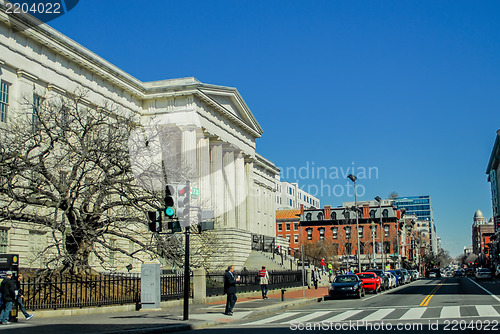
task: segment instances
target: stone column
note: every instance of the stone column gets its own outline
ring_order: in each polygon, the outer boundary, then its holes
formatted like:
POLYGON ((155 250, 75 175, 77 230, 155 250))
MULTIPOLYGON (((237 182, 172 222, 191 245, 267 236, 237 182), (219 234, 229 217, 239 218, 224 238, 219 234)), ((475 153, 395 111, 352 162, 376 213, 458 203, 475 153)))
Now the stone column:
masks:
POLYGON ((209 140, 210 148, 210 177, 212 201, 215 217, 215 223, 218 228, 224 226, 224 195, 225 189, 224 184, 223 171, 222 158, 223 154, 222 143, 218 138, 211 137, 209 140))
POLYGON ((245 165, 243 153, 240 151, 236 152, 235 165, 236 196, 235 195, 236 205, 236 227, 245 230, 250 230, 247 226, 246 208, 247 186, 247 181, 245 173, 245 165))
MULTIPOLYGON (((206 297, 206 279, 205 270, 203 269, 195 269, 193 272, 193 302, 196 304, 201 304, 205 303, 206 297)), ((200 194, 201 196, 201 191, 200 194)))
POLYGON ((182 141, 181 139, 182 146, 181 150, 182 172, 185 176, 187 180, 191 181, 191 186, 197 186, 198 177, 197 158, 197 141, 195 128, 183 127, 182 130, 182 141))
POLYGON ((223 154, 223 167, 224 185, 225 189, 224 194, 224 204, 226 220, 226 226, 233 228, 237 227, 236 226, 235 217, 235 188, 236 184, 235 177, 235 169, 234 148, 230 146, 225 146, 223 154))
POLYGON ((199 203, 202 208, 208 210, 213 210, 212 196, 211 189, 211 184, 210 180, 211 172, 209 138, 205 136, 197 138, 197 155, 198 171, 199 181, 200 199, 199 203))
POLYGON ((254 181, 253 164, 253 159, 249 158, 245 160, 245 164, 246 184, 247 188, 246 209, 246 221, 247 229, 253 233, 257 232, 255 229, 257 228, 256 219, 255 198, 256 194, 254 181))

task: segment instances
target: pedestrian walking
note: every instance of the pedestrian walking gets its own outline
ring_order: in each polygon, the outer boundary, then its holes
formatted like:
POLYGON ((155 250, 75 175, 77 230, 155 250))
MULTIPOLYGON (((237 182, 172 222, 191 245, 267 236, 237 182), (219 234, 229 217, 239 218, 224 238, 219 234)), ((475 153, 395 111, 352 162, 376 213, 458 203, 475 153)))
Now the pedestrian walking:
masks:
POLYGON ((9 320, 14 300, 16 299, 16 283, 12 279, 12 271, 7 271, 6 276, 0 285, 0 291, 2 295, 3 305, 2 309, 0 313, 0 322, 3 324, 10 324, 9 320))
POLYGON ((319 269, 318 268, 314 268, 316 269, 313 272, 313 282, 315 289, 318 289, 318 284, 320 277, 319 269))
POLYGON ((262 294, 263 299, 268 299, 267 295, 268 291, 269 278, 269 274, 265 266, 262 266, 262 268, 259 272, 258 274, 260 281, 261 288, 262 294))
POLYGON ((18 304, 21 311, 27 320, 29 320, 35 315, 33 314, 29 314, 26 310, 25 306, 24 305, 24 292, 22 288, 21 287, 21 282, 23 278, 22 274, 19 274, 16 282, 17 290, 17 296, 16 300, 18 304))
POLYGON ((229 265, 225 273, 224 278, 224 291, 227 295, 226 306, 224 314, 230 316, 234 315, 232 311, 234 307, 237 300, 236 291, 236 283, 240 281, 240 277, 235 277, 234 270, 234 266, 229 265))
POLYGON ((326 273, 325 268, 325 260, 323 257, 320 262, 320 264, 322 267, 322 274, 324 275, 326 273))

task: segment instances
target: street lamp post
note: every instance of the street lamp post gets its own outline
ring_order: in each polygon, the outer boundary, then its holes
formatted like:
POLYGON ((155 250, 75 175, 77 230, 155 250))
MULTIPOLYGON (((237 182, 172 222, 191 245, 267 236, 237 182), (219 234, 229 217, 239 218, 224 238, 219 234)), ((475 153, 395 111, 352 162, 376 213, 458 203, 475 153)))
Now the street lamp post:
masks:
POLYGON ((376 248, 375 242, 376 226, 375 222, 372 221, 371 225, 372 235, 372 248, 373 256, 372 263, 373 261, 372 267, 375 268, 374 264, 376 264, 376 251, 375 246, 376 248))
POLYGON ((379 204, 380 223, 381 231, 381 241, 382 245, 381 250, 381 260, 382 270, 385 270, 384 252, 384 235, 385 233, 383 228, 382 215, 381 205, 382 199, 378 196, 376 196, 375 199, 379 204))
POLYGON ((354 184, 355 205, 356 223, 357 243, 357 256, 358 268, 358 272, 361 272, 360 250, 359 233, 359 228, 358 209, 357 202, 356 183, 357 177, 352 174, 349 174, 348 177, 354 184))

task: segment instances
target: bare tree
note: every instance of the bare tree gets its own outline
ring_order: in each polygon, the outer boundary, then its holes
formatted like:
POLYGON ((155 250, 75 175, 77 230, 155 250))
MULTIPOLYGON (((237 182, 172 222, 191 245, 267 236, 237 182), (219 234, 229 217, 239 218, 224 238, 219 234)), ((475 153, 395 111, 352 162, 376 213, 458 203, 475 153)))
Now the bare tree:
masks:
POLYGON ((390 193, 389 196, 390 199, 394 199, 400 196, 399 195, 396 191, 394 191, 390 193))
POLYGON ((0 133, 0 221, 29 224, 43 230, 52 232, 53 242, 45 251, 51 255, 47 265, 76 273, 90 270, 89 257, 92 253, 103 265, 106 261, 105 254, 117 252, 143 261, 145 254, 156 254, 178 262, 182 256, 178 240, 172 236, 164 237, 146 232, 147 211, 162 208, 161 193, 143 187, 136 183, 131 168, 128 140, 130 133, 139 126, 133 114, 129 114, 105 102, 99 107, 91 106, 85 99, 85 93, 78 92, 69 97, 57 97, 47 98, 41 103, 27 103, 25 112, 19 112, 0 133), (125 240, 135 247, 125 247, 110 240, 125 240))

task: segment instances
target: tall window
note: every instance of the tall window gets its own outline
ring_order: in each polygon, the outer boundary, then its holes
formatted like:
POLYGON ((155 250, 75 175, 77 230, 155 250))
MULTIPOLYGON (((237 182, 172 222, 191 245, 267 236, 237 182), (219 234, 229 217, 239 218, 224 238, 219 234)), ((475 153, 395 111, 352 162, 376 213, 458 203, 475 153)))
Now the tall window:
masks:
POLYGON ((32 131, 34 132, 38 130, 39 128, 39 117, 38 119, 39 108, 42 101, 42 98, 39 96, 35 94, 33 94, 33 101, 32 120, 32 131))
POLYGON ((294 231, 298 231, 299 229, 299 223, 295 222, 294 225, 294 231))
POLYGON ((346 238, 346 239, 350 239, 351 237, 351 228, 352 227, 348 226, 345 228, 346 238))
POLYGON ((278 223, 277 226, 278 224, 278 232, 281 232, 282 230, 282 223, 278 223))
POLYGON ((9 90, 10 84, 2 80, 0 83, 0 123, 6 123, 7 119, 7 115, 9 103, 9 90))
POLYGON ((294 243, 296 243, 296 245, 299 241, 299 235, 298 234, 294 234, 294 243))
POLYGON ((363 228, 364 227, 360 226, 358 228, 358 236, 359 238, 363 238, 363 228))
POLYGON ((0 253, 7 253, 8 239, 8 230, 6 229, 0 229, 0 253))
POLYGON ((365 243, 361 241, 359 243, 360 250, 360 254, 365 254, 365 243))
POLYGON ((333 239, 337 239, 338 237, 338 227, 333 227, 332 229, 333 239))
POLYGON ((352 244, 350 243, 346 243, 345 245, 346 253, 347 255, 351 255, 352 251, 352 244))
POLYGON ((386 225, 384 227, 384 235, 385 237, 389 237, 389 227, 390 226, 386 225))
POLYGON ((312 228, 308 228, 307 231, 307 238, 308 240, 312 240, 312 228))
POLYGON ((286 223, 286 231, 290 231, 291 229, 291 224, 290 223, 286 223))
POLYGON ((325 238, 325 228, 320 228, 319 230, 320 240, 324 240, 325 238))

